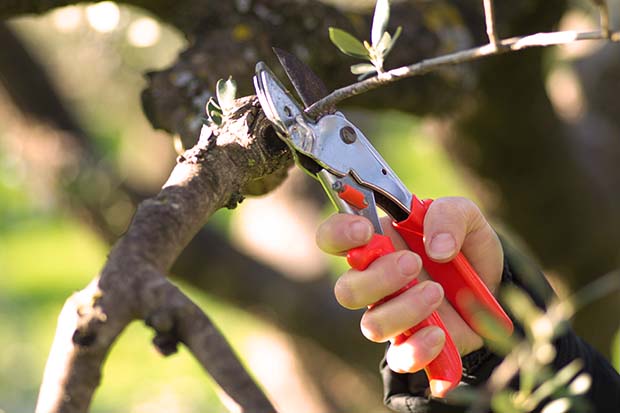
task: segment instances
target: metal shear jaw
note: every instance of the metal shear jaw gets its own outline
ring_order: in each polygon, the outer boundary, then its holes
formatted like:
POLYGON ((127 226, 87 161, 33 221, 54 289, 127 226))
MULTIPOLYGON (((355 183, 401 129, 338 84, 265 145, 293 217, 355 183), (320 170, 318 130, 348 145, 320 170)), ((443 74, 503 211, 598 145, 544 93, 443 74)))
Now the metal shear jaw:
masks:
POLYGON ((347 119, 342 113, 337 112, 332 115, 326 115, 319 119, 315 127, 317 138, 311 154, 305 154, 312 158, 319 164, 332 173, 339 176, 350 176, 362 186, 383 196, 392 206, 385 202, 378 202, 382 208, 396 219, 400 218, 393 207, 397 207, 407 216, 410 210, 412 195, 406 187, 361 131, 347 119))
POLYGON ((307 123, 305 116, 303 107, 292 97, 274 74, 263 62, 259 62, 256 66, 256 73, 253 79, 256 92, 260 103, 267 117, 275 126, 280 137, 284 140, 295 150, 299 147, 306 147, 312 144, 307 141, 312 140, 311 132, 303 126, 307 123))
POLYGON ((279 136, 286 142, 293 151, 300 166, 322 182, 326 175, 306 166, 303 158, 307 158, 337 178, 350 177, 360 191, 365 193, 370 190, 380 195, 379 203, 382 208, 396 219, 409 215, 412 195, 360 130, 354 125, 340 112, 323 116, 315 122, 306 116, 303 109, 284 87, 267 66, 262 62, 258 62, 254 82, 259 100, 267 117, 275 126, 279 136))

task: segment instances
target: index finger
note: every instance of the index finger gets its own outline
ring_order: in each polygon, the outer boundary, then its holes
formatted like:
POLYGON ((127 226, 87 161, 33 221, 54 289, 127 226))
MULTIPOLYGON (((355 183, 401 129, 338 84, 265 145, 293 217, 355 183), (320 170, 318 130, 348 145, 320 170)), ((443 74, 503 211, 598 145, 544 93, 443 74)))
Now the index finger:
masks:
POLYGON ((316 242, 320 249, 327 253, 338 255, 344 254, 350 249, 364 245, 369 242, 374 232, 372 225, 369 220, 363 217, 349 214, 336 214, 331 216, 319 226, 316 236, 316 242))

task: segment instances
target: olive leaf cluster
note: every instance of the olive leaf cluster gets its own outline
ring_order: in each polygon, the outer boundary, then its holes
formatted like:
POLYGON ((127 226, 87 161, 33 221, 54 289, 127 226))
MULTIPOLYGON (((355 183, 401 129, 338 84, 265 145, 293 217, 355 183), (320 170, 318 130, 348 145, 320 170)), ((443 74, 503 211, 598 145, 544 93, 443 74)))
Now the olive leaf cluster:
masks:
MULTIPOLYGON (((591 387, 592 379, 588 373, 583 372, 583 361, 577 358, 556 372, 551 366, 556 356, 555 340, 567 331, 570 317, 574 314, 579 297, 551 303, 546 310, 540 309, 525 291, 514 286, 502 288, 503 303, 521 327, 523 334, 515 333, 511 335, 485 343, 494 353, 504 356, 504 361, 495 369, 484 389, 465 387, 455 389, 448 397, 458 403, 473 406, 472 412, 491 410, 498 413, 528 413, 542 407, 541 413, 589 412, 588 404, 583 396, 591 387), (518 390, 511 389, 507 384, 516 378, 518 382, 518 390)), ((480 321, 484 329, 494 330, 500 328, 492 317, 479 313, 480 321)))
POLYGON ((359 76, 360 80, 378 73, 382 73, 384 61, 393 48, 402 31, 402 26, 398 27, 392 36, 387 30, 390 12, 389 0, 377 0, 374 12, 371 30, 371 35, 370 44, 367 40, 361 41, 351 34, 341 29, 329 27, 329 37, 333 44, 343 53, 352 57, 368 61, 369 63, 360 63, 351 66, 351 72, 359 76))
POLYGON ((577 358, 558 371, 553 371, 550 367, 556 355, 554 341, 568 329, 568 320, 574 311, 569 301, 550 305, 546 312, 538 308, 524 291, 513 286, 504 292, 505 301, 512 312, 523 327, 525 336, 522 342, 513 347, 510 359, 517 365, 519 373, 519 391, 504 389, 495 394, 492 400, 492 407, 497 411, 503 413, 512 413, 531 412, 542 403, 546 403, 541 412, 547 413, 578 412, 588 410, 584 400, 580 397, 590 389, 591 377, 586 373, 581 372, 584 363, 577 358))

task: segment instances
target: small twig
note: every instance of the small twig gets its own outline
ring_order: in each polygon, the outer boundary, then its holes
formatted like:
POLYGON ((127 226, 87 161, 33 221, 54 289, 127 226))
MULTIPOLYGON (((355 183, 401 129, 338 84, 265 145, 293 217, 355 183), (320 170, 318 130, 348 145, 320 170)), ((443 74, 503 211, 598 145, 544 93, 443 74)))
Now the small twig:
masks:
POLYGON ((600 16, 600 28, 602 33, 605 38, 610 39, 611 37, 610 21, 609 16, 609 8, 606 0, 597 0, 600 16))
POLYGON ((568 298, 556 304, 556 306, 549 311, 555 314, 559 317, 571 318, 578 311, 593 302, 600 299, 605 296, 614 292, 620 291, 620 270, 614 270, 598 278, 581 289, 568 298))
POLYGON ((497 48, 501 45, 498 39, 495 27, 495 18, 494 5, 493 0, 483 0, 483 4, 485 17, 486 30, 489 41, 490 44, 497 48))
POLYGON ((387 71, 376 76, 336 90, 306 109, 306 113, 311 117, 315 117, 326 109, 346 99, 369 91, 404 78, 425 74, 445 66, 450 66, 478 60, 487 57, 534 47, 544 47, 569 44, 576 41, 589 40, 603 40, 608 39, 614 42, 620 41, 620 32, 612 32, 608 38, 601 31, 591 32, 561 31, 562 32, 539 33, 531 35, 506 39, 500 41, 497 48, 489 44, 482 46, 436 57, 424 60, 409 66, 405 66, 387 71))

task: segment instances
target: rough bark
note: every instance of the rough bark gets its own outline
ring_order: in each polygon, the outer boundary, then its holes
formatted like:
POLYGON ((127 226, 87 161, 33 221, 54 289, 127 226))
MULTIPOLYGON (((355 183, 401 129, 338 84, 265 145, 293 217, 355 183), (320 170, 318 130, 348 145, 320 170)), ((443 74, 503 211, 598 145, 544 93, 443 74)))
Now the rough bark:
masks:
MULTIPOLYGON (((381 349, 362 339, 358 328, 359 314, 344 309, 336 303, 333 293, 333 284, 329 274, 320 275, 313 281, 306 282, 293 279, 247 256, 231 245, 227 238, 206 225, 197 234, 179 256, 171 270, 175 277, 222 298, 235 305, 247 309, 259 307, 270 309, 259 315, 296 336, 315 341, 325 349, 362 370, 374 371, 381 349), (360 345, 351 346, 354 341, 360 345)), ((18 38, 0 23, 0 41, 4 46, 6 61, 0 56, 0 79, 20 110, 35 122, 45 122, 54 133, 47 134, 47 139, 58 139, 59 135, 70 139, 65 155, 78 163, 70 168, 70 178, 60 174, 56 179, 60 199, 109 243, 115 242, 120 234, 106 219, 104 210, 120 200, 127 199, 136 204, 147 197, 141 190, 124 183, 111 167, 107 167, 91 143, 92 139, 78 124, 39 62, 25 50, 18 38), (96 192, 94 199, 79 189, 81 182, 97 175, 116 189, 103 194, 96 192), (37 84, 36 90, 28 89, 27 84, 37 84)), ((323 202, 324 196, 317 185, 295 193, 309 202, 323 202)), ((258 190, 254 184, 253 192, 266 192, 270 187, 261 184, 258 190)), ((58 171, 46 171, 51 175, 58 175, 58 171)))
POLYGON ((167 281, 165 275, 179 254, 212 213, 225 206, 233 207, 240 198, 240 189, 246 184, 290 165, 290 152, 273 137, 273 130, 261 113, 255 97, 239 100, 238 110, 227 121, 224 128, 214 134, 203 132, 200 142, 180 158, 167 183, 158 195, 141 203, 126 234, 115 245, 99 277, 86 289, 69 300, 63 311, 42 386, 38 406, 38 412, 81 412, 87 410, 91 397, 99 382, 101 366, 112 344, 128 323, 135 319, 143 319, 158 332, 154 342, 164 354, 175 351, 177 341, 184 343, 225 391, 246 411, 271 412, 275 410, 245 371, 228 345, 201 310, 167 281))

